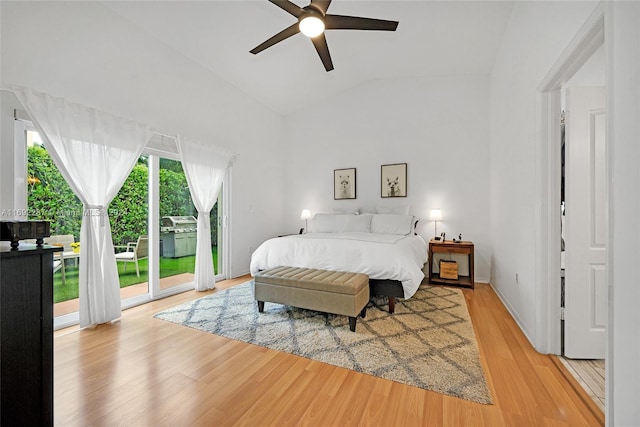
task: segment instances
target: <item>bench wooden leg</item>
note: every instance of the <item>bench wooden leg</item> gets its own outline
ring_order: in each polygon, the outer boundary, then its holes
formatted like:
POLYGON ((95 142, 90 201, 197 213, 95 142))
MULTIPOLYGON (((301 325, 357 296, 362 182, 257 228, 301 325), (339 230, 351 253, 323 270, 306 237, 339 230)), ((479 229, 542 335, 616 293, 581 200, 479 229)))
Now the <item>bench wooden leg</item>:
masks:
POLYGON ((349 326, 351 331, 354 332, 355 332, 356 326, 356 317, 351 317, 350 315, 349 320, 349 326))
POLYGON ((395 297, 391 296, 388 297, 389 313, 392 314, 393 314, 395 310, 395 297))
POLYGON ((361 317, 364 318, 366 317, 366 311, 367 307, 365 306, 362 310, 360 314, 361 317))
POLYGON ((258 311, 261 313, 265 312, 264 311, 264 301, 257 301, 258 305, 258 311))

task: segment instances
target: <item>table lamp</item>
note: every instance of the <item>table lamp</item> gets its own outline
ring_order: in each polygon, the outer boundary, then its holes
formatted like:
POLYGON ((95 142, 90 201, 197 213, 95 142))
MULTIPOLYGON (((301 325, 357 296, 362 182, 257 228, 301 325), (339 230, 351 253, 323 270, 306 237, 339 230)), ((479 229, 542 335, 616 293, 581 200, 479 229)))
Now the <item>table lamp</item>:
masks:
POLYGON ((308 219, 312 218, 311 217, 311 215, 310 210, 306 209, 303 209, 301 213, 301 220, 305 220, 305 233, 309 232, 308 231, 308 219))
POLYGON ((429 220, 434 221, 434 235, 437 236, 437 222, 442 220, 442 214, 441 209, 432 209, 429 216, 429 220))

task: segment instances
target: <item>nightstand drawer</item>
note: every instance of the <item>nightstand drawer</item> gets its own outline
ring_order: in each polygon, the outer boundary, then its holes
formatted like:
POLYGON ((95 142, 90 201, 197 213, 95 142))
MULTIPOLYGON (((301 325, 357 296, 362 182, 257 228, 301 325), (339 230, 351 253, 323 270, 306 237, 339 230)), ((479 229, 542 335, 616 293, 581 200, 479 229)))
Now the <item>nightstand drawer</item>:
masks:
POLYGON ((432 252, 442 253, 444 252, 464 254, 469 254, 473 247, 472 246, 460 244, 457 246, 448 245, 444 246, 440 246, 434 245, 432 248, 432 252))

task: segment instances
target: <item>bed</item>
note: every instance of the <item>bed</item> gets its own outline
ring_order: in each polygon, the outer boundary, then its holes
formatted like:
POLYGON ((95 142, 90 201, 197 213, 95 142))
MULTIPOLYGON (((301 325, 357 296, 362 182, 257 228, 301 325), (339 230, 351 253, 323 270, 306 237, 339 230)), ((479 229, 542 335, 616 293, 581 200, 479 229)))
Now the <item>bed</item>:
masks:
POLYGON ((389 298, 389 309, 392 313, 396 297, 409 298, 414 295, 424 277, 422 269, 427 259, 427 245, 422 237, 414 233, 415 219, 409 215, 385 214, 317 214, 312 221, 309 233, 275 238, 266 241, 255 250, 251 257, 250 272, 254 275, 260 271, 280 266, 286 266, 361 273, 367 274, 370 279, 371 295, 381 295, 389 298))

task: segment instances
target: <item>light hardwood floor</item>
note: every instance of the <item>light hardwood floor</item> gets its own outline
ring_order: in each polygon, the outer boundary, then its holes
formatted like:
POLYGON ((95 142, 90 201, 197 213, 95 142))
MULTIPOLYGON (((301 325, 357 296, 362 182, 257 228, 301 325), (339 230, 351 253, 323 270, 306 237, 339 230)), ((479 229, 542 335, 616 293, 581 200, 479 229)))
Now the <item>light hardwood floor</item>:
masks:
POLYGON ((596 404, 602 412, 605 410, 605 363, 604 359, 590 360, 579 360, 562 357, 560 359, 564 366, 572 375, 580 385, 596 404))
MULTIPOLYGON (((562 364, 553 362, 552 357, 535 352, 488 284, 476 284, 475 291, 464 289, 465 295, 478 340, 483 365, 494 400, 494 405, 483 405, 400 384, 268 349, 231 340, 153 318, 154 313, 206 294, 192 291, 127 310, 119 322, 90 329, 68 328, 55 332, 55 424, 61 426, 149 426, 302 425, 325 426, 374 425, 385 426, 583 426, 602 425, 602 416, 583 403, 590 398, 566 380, 562 364)), ((248 276, 217 284, 220 289, 244 282, 248 276)))

